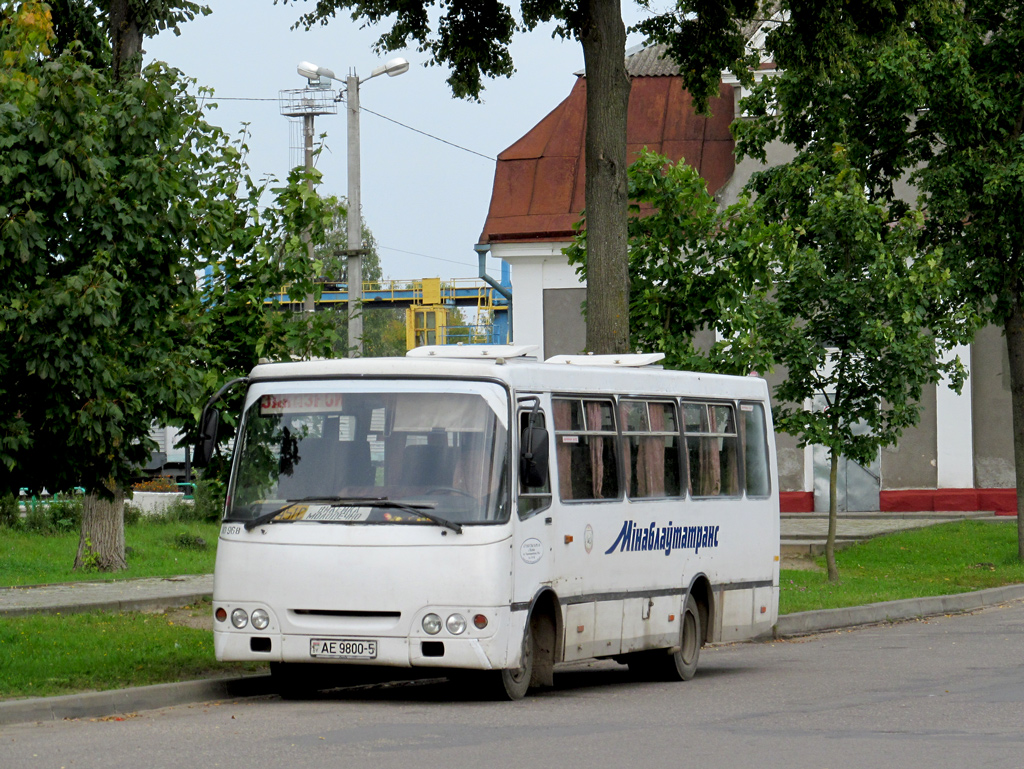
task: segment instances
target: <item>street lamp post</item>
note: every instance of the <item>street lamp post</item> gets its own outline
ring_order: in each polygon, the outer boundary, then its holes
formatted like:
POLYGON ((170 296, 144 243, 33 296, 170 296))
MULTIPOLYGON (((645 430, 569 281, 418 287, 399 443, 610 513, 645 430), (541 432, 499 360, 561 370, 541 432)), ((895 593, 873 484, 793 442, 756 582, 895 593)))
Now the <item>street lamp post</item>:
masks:
MULTIPOLYGON (((347 179, 348 188, 347 235, 346 257, 348 278, 348 348, 359 357, 363 352, 362 300, 363 296, 362 257, 366 250, 362 248, 361 221, 360 130, 359 125, 359 89, 362 82, 384 74, 392 77, 405 73, 409 68, 409 62, 401 57, 392 59, 373 70, 369 76, 361 81, 353 69, 346 79, 348 148, 347 159, 348 166, 347 179)), ((298 64, 298 73, 307 78, 311 87, 328 85, 331 80, 341 81, 332 71, 308 62, 298 64)))

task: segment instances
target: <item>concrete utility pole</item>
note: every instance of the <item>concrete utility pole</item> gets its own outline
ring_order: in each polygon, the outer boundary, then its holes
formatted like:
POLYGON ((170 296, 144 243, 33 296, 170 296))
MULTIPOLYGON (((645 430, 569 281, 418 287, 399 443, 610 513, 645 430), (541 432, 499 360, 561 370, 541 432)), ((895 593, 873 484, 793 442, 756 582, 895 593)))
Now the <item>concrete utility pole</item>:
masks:
POLYGON ((347 170, 348 200, 347 219, 348 321, 348 347, 354 356, 359 357, 363 354, 363 338, 362 305, 363 295, 362 264, 360 146, 359 99, 359 78, 352 69, 346 82, 348 143, 347 170))
MULTIPOLYGON (((314 128, 315 112, 303 115, 304 147, 304 167, 307 174, 313 170, 314 144, 315 126, 314 128)), ((311 315, 316 311, 314 294, 308 293, 305 298, 303 308, 304 312, 311 315)), ((305 232, 302 237, 306 243, 308 258, 311 264, 314 260, 314 247, 309 233, 305 232)), ((313 190, 312 178, 307 178, 308 189, 313 190)))
MULTIPOLYGON (((353 68, 346 80, 348 147, 348 180, 347 242, 346 255, 347 263, 348 347, 352 356, 361 356, 363 352, 362 300, 363 299, 361 217, 359 104, 359 90, 361 82, 353 68)), ((315 93, 323 94, 333 80, 340 81, 331 70, 308 62, 301 62, 297 68, 300 75, 307 78, 310 88, 299 91, 281 92, 281 112, 287 116, 304 116, 306 170, 311 170, 313 157, 314 115, 319 114, 335 114, 338 108, 328 109, 318 108, 315 93), (303 98, 291 99, 286 109, 284 93, 303 94, 303 98)), ((373 70, 367 80, 383 74, 393 77, 408 71, 409 62, 400 57, 391 60, 373 70)), ((311 313, 315 310, 313 295, 307 295, 305 309, 311 313)), ((313 260, 313 248, 309 243, 309 258, 313 260)))

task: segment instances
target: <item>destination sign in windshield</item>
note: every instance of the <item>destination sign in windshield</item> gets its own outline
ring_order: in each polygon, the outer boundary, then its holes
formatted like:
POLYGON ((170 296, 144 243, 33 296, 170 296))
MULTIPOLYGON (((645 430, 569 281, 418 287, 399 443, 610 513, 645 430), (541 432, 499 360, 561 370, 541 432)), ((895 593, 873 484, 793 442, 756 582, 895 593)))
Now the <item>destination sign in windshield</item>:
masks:
POLYGON ((262 396, 260 400, 260 415, 266 415, 300 413, 332 412, 342 410, 343 395, 339 393, 303 393, 301 394, 270 394, 262 396))

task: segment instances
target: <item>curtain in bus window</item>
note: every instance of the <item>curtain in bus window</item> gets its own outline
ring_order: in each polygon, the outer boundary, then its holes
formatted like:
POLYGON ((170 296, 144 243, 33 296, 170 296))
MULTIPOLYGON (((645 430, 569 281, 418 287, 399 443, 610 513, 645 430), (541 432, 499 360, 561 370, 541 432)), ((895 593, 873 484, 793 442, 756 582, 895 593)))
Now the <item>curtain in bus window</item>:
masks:
POLYGON ((733 407, 728 405, 712 405, 709 410, 715 418, 718 426, 717 430, 721 473, 721 487, 720 494, 728 496, 737 496, 740 492, 739 480, 738 441, 738 431, 733 407))
MULTIPOLYGON (((700 438, 700 487, 697 493, 700 496, 716 496, 721 494, 721 460, 718 442, 716 438, 705 435, 700 438)), ((704 414, 706 426, 703 431, 712 433, 716 432, 717 422, 713 409, 709 416, 705 408, 704 414)))
POLYGON ((674 447, 676 438, 663 433, 677 431, 673 406, 665 403, 638 401, 623 401, 620 405, 620 416, 627 439, 623 441, 623 446, 629 497, 636 498, 674 496, 679 494, 678 470, 675 466, 677 455, 674 447))
POLYGON ((572 445, 563 441, 559 432, 571 429, 571 423, 572 401, 556 399, 553 402, 553 414, 556 433, 556 450, 557 466, 559 481, 559 495, 562 500, 572 499, 572 445))
POLYGON ((735 420, 731 406, 715 404, 684 404, 691 480, 691 493, 695 496, 734 496, 739 494, 738 451, 735 420))
MULTIPOLYGON (((638 453, 642 453, 642 458, 638 458, 638 468, 642 468, 642 472, 638 470, 638 491, 640 496, 651 497, 658 497, 665 496, 665 438, 661 436, 651 436, 642 438, 638 453)), ((665 428, 665 421, 664 404, 652 403, 649 407, 650 430, 655 433, 664 432, 665 428)))
MULTIPOLYGON (((602 493, 604 478, 604 448, 605 438, 592 435, 588 436, 591 471, 591 484, 592 498, 598 499, 602 497, 602 493)), ((586 408, 587 426, 589 431, 601 430, 602 422, 602 403, 596 402, 586 402, 586 408)))
POLYGON ((566 500, 618 498, 618 466, 616 449, 617 441, 612 403, 605 401, 586 401, 574 399, 554 399, 554 409, 556 444, 560 497, 566 500))
POLYGON ((489 486, 490 476, 489 469, 485 464, 491 459, 485 455, 483 448, 484 433, 464 433, 458 435, 459 439, 456 449, 452 486, 478 499, 483 497, 489 486))

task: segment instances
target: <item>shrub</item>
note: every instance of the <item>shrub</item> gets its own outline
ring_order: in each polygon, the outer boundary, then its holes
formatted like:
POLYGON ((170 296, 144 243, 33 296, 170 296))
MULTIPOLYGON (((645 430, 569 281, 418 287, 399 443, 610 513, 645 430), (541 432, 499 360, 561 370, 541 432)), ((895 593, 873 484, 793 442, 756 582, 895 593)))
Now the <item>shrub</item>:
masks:
POLYGON ((48 511, 51 529, 55 534, 80 530, 83 510, 83 502, 80 496, 76 495, 49 502, 48 511))
POLYGON ((187 550, 205 550, 207 547, 207 541, 200 536, 186 531, 180 531, 174 538, 174 544, 176 548, 187 550))
POLYGON ((27 530, 41 534, 56 534, 77 531, 81 526, 83 501, 79 494, 70 494, 61 498, 58 494, 50 502, 39 502, 28 505, 28 511, 24 520, 24 525, 27 530))
POLYGON ((18 500, 14 495, 10 493, 0 497, 0 528, 19 528, 21 525, 21 520, 20 509, 18 500))
POLYGON ((137 525, 142 516, 142 509, 126 501, 124 508, 124 522, 126 526, 137 525))
POLYGON ((213 522, 219 521, 223 514, 225 499, 225 484, 218 479, 210 478, 205 478, 197 482, 194 494, 194 510, 197 520, 213 522))
POLYGON ((197 520, 195 509, 195 505, 190 501, 178 498, 165 507, 160 516, 165 522, 188 522, 197 520))

